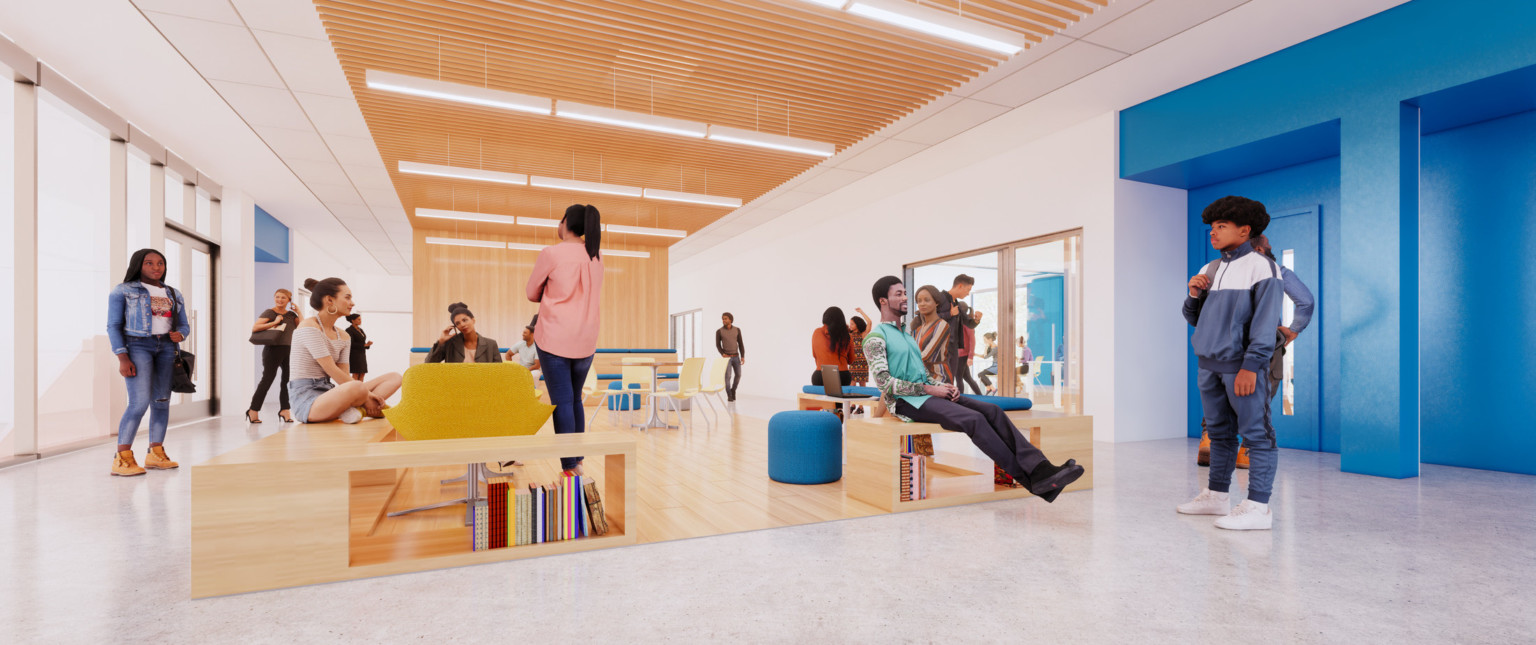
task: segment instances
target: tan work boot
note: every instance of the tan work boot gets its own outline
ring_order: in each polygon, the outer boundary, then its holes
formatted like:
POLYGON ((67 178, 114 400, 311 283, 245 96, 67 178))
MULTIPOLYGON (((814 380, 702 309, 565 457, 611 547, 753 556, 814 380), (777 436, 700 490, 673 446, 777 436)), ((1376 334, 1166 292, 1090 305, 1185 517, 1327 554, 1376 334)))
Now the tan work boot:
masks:
POLYGON ((1248 446, 1242 446, 1239 450, 1236 462, 1236 467, 1240 469, 1248 469, 1250 466, 1250 460, 1248 446))
POLYGON ((1210 456, 1211 442, 1207 431, 1202 431, 1201 439, 1198 450, 1197 461, 1197 466, 1209 466, 1210 462, 1210 456))
POLYGON ((178 463, 169 459, 164 450, 163 446, 152 446, 146 455, 145 468, 154 469, 173 469, 179 467, 178 463))
POLYGON ((136 461, 131 450, 127 450, 116 453, 111 471, 111 475, 116 476, 133 476, 145 474, 145 469, 137 465, 136 461))

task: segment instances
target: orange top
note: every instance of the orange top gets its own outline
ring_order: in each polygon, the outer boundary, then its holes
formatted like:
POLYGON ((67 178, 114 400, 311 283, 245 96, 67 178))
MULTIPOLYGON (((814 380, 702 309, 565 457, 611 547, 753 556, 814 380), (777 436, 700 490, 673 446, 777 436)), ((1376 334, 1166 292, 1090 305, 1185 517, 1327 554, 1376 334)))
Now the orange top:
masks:
POLYGON ((579 359, 591 356, 595 353, 600 323, 600 306, 604 267, 600 259, 589 258, 582 241, 563 242, 544 248, 537 257, 526 289, 528 300, 540 303, 538 320, 534 334, 536 346, 541 350, 564 358, 579 359))
POLYGON ((832 350, 830 335, 825 325, 814 330, 811 343, 813 356, 816 362, 815 370, 819 370, 822 365, 836 365, 839 370, 849 370, 849 365, 854 359, 853 347, 851 339, 848 346, 840 353, 836 353, 832 350))

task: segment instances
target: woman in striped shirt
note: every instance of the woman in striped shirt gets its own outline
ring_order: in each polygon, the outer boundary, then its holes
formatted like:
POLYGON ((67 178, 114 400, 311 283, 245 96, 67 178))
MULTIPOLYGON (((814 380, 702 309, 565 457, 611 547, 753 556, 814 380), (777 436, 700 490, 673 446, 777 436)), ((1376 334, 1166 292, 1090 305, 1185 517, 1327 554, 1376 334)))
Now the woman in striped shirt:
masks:
POLYGON ((311 292, 310 306, 318 312, 316 316, 303 320, 293 334, 290 361, 291 379, 288 386, 295 419, 304 423, 315 423, 339 419, 345 423, 357 423, 365 416, 380 417, 386 400, 401 387, 401 375, 388 373, 367 381, 353 380, 348 369, 350 337, 336 326, 336 322, 351 313, 354 306, 351 289, 341 279, 332 277, 322 280, 306 279, 304 285, 311 292))

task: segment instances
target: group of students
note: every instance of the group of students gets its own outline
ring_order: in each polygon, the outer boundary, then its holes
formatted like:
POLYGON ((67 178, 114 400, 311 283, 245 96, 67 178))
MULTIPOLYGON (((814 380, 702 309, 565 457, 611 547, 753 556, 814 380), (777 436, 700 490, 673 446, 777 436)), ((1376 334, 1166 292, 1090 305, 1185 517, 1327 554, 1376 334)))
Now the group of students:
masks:
MULTIPOLYGON (((282 289, 274 295, 274 307, 263 312, 252 332, 281 328, 281 340, 263 350, 263 375, 246 415, 249 421, 260 422, 256 415, 277 373, 282 372, 280 416, 286 421, 314 423, 338 420, 348 423, 382 415, 387 399, 401 388, 401 376, 394 372, 366 380, 366 341, 350 288, 341 278, 305 279, 314 316, 301 319, 291 304, 292 294, 282 289), (343 317, 352 323, 345 331, 337 326, 343 317)), ((597 347, 603 274, 600 213, 594 206, 577 204, 567 209, 556 230, 561 242, 543 249, 536 261, 526 289, 527 299, 539 303, 539 313, 524 331, 523 342, 509 350, 506 357, 542 374, 554 408, 555 433, 581 433, 585 427, 585 415, 579 397, 597 347)), ((178 345, 190 332, 181 293, 163 282, 167 267, 163 253, 145 248, 133 254, 125 279, 108 294, 108 335, 127 386, 130 401, 120 421, 111 474, 118 476, 144 475, 147 469, 171 469, 179 466, 167 456, 163 445, 168 425, 172 373, 178 345), (147 410, 150 421, 150 444, 142 467, 138 465, 131 446, 147 410)), ((452 325, 433 346, 428 362, 500 362, 502 358, 496 341, 476 333, 473 313, 461 302, 449 307, 452 325)), ((581 475, 581 457, 562 458, 562 469, 581 475)))

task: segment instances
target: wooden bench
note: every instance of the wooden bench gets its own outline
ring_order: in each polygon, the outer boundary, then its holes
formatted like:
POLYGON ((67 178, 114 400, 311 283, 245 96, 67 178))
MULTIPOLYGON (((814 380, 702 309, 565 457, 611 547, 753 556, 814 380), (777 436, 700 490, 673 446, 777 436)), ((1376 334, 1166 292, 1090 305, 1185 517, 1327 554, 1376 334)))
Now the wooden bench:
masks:
POLYGON ((835 403, 847 403, 857 405, 873 404, 879 401, 879 397, 875 396, 855 398, 842 398, 823 395, 801 392, 797 394, 797 410, 818 410, 833 411, 835 403))
MULTIPOLYGON (((928 465, 931 480, 927 499, 902 501, 899 484, 901 455, 907 435, 922 434, 942 435, 953 432, 931 423, 907 423, 888 415, 875 418, 853 418, 845 425, 847 458, 844 488, 849 497, 892 512, 933 508, 1030 496, 1027 489, 998 486, 993 483, 993 463, 987 459, 936 450, 928 465)), ((1019 430, 1055 464, 1074 458, 1085 470, 1085 475, 1067 487, 1066 492, 1092 488, 1092 417, 1045 411, 1025 410, 1006 413, 1019 430)))
POLYGON ((392 442, 393 431, 383 419, 350 426, 342 424, 298 425, 191 467, 191 596, 198 598, 635 544, 636 442, 629 434, 613 432, 556 435, 551 432, 524 436, 392 442), (400 473, 413 468, 436 468, 502 460, 512 455, 525 462, 581 455, 601 464, 599 481, 610 532, 600 536, 479 551, 471 551, 469 527, 356 537, 352 526, 382 517, 389 498, 363 493, 371 488, 392 491, 400 473))

